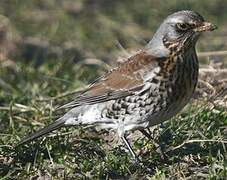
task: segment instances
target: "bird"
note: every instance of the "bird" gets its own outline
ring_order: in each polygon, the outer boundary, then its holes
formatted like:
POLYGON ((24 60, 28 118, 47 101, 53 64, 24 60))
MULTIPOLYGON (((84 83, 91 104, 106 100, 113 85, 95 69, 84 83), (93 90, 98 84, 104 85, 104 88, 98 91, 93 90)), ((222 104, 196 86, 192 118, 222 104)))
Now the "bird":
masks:
POLYGON ((205 20, 199 13, 189 10, 181 10, 167 16, 161 24, 147 45, 129 56, 126 60, 99 78, 85 89, 70 102, 61 106, 57 109, 64 109, 68 111, 61 117, 48 126, 43 128, 32 134, 27 135, 16 145, 20 146, 60 128, 70 126, 95 126, 101 129, 114 130, 118 136, 123 142, 133 157, 137 159, 136 153, 134 151, 127 138, 127 134, 137 129, 146 135, 146 129, 152 126, 160 124, 176 115, 190 100, 195 90, 197 83, 199 66, 195 46, 199 37, 203 32, 216 30, 217 26, 205 20))

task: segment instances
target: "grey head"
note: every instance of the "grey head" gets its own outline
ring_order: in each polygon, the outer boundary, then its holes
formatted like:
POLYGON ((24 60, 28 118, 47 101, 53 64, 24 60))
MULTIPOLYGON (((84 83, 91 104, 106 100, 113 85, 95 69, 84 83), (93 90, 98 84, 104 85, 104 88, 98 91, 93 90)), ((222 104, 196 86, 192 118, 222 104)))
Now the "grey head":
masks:
POLYGON ((211 31, 217 28, 216 26, 210 23, 205 21, 203 17, 199 14, 193 11, 187 10, 183 10, 174 13, 170 15, 165 19, 156 32, 152 39, 148 44, 147 47, 151 54, 152 54, 158 57, 164 57, 168 55, 169 51, 164 42, 172 43, 176 43, 177 41, 181 46, 179 47, 183 48, 188 49, 194 48, 199 36, 202 32, 209 31, 211 31))

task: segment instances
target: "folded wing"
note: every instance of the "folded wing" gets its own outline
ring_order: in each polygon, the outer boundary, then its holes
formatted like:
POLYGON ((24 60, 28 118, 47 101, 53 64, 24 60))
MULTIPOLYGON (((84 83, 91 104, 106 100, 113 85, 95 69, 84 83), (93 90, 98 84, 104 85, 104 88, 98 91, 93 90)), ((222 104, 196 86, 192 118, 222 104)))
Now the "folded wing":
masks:
POLYGON ((152 70, 158 66, 157 59, 150 55, 144 50, 142 50, 128 58, 128 60, 120 65, 120 66, 116 68, 111 71, 94 83, 92 84, 79 95, 71 102, 64 105, 58 108, 58 109, 75 107, 87 104, 92 104, 99 103, 128 96, 140 91, 143 87, 145 80, 146 82, 146 77, 152 70))

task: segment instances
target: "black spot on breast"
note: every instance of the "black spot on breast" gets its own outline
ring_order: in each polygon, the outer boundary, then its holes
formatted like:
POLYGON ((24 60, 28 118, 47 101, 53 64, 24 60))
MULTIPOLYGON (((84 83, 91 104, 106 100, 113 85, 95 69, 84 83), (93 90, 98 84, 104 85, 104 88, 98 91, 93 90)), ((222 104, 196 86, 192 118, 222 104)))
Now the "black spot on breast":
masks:
POLYGON ((127 109, 129 105, 128 106, 127 102, 123 101, 121 104, 121 108, 126 109, 127 109))
POLYGON ((155 78, 153 78, 152 81, 152 83, 157 84, 159 83, 159 80, 155 78))

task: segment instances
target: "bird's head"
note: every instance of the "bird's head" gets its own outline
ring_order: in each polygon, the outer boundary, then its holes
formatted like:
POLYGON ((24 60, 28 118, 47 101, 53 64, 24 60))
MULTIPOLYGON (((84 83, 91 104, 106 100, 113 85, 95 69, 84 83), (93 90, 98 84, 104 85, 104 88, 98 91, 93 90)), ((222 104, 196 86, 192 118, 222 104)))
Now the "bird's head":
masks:
POLYGON ((202 32, 215 30, 217 27, 211 23, 210 22, 206 22, 203 17, 199 14, 195 12, 187 10, 182 10, 184 11, 179 11, 168 16, 163 22, 158 29, 150 42, 148 46, 153 47, 151 48, 157 47, 161 48, 166 47, 170 44, 173 43, 177 43, 183 48, 191 49, 190 48, 190 47, 194 48, 197 40, 199 36, 202 32))

